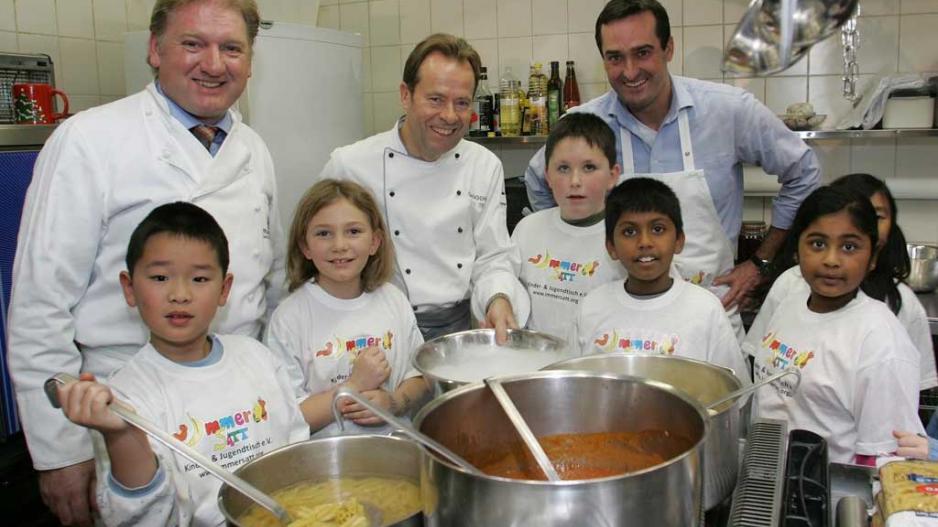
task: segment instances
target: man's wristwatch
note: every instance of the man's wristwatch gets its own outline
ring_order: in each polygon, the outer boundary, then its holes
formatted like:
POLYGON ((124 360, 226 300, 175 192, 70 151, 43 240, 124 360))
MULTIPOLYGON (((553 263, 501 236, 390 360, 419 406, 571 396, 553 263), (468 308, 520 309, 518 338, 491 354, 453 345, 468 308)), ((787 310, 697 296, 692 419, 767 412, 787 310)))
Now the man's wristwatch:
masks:
POLYGON ((754 254, 750 257, 750 261, 755 265, 758 270, 760 275, 765 276, 769 273, 771 266, 771 260, 763 259, 754 254))

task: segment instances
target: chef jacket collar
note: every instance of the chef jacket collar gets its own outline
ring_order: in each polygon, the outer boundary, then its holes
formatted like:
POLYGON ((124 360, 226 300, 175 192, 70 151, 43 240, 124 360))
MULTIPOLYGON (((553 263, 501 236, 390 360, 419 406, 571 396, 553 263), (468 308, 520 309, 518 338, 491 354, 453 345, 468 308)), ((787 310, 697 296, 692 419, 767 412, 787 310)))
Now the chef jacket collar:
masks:
MULTIPOLYGON (((638 136, 651 145, 657 132, 640 121, 616 98, 608 115, 613 118, 620 127, 628 129, 632 133, 638 136)), ((680 110, 694 106, 694 102, 685 85, 681 82, 675 82, 675 78, 671 75, 672 96, 670 106, 660 128, 676 120, 680 110)))
POLYGON ((161 90, 159 81, 154 81, 157 92, 161 94, 167 103, 170 114, 182 124, 187 130, 202 124, 207 124, 217 127, 226 134, 230 134, 233 123, 231 112, 226 111, 222 119, 215 123, 206 123, 196 117, 181 107, 161 90))
POLYGON ((459 157, 459 148, 462 143, 462 139, 451 150, 444 153, 435 161, 427 161, 416 157, 410 154, 403 142, 401 135, 401 127, 407 115, 400 117, 395 124, 392 136, 392 141, 388 148, 401 155, 404 155, 416 161, 431 164, 440 162, 454 154, 458 160, 459 157))

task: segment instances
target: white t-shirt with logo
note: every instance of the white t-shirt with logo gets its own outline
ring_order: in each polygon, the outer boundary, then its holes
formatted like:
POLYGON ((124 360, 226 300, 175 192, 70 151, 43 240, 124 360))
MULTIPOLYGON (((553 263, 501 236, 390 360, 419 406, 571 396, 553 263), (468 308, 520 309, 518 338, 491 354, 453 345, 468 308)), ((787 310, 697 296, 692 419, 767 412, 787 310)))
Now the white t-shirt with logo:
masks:
POLYGON ((660 295, 648 298, 632 296, 625 291, 624 280, 617 280, 601 286, 589 293, 582 303, 572 341, 582 355, 606 352, 654 353, 679 356, 704 361, 731 369, 745 385, 751 384, 736 335, 719 299, 708 290, 680 279, 674 279, 672 287, 660 295))
MULTIPOLYGON (((159 354, 149 343, 109 379, 109 384, 117 397, 127 402, 144 418, 212 460, 226 470, 233 471, 249 461, 283 446, 309 438, 309 429, 291 392, 283 365, 264 345, 249 337, 237 335, 216 335, 222 354, 216 363, 199 366, 189 366, 173 362, 159 354)), ((216 498, 222 482, 201 467, 151 439, 150 443, 159 460, 161 470, 145 491, 120 492, 114 483, 99 485, 99 505, 106 525, 224 525, 216 498)))
POLYGON ((576 318, 580 302, 590 291, 603 284, 625 277, 626 271, 620 262, 610 258, 605 246, 605 223, 600 222, 590 226, 580 227, 571 225, 561 220, 559 208, 555 207, 528 215, 519 222, 512 234, 512 240, 516 246, 521 264, 519 279, 527 290, 531 301, 531 312, 527 328, 565 338, 569 335, 576 318))
MULTIPOLYGON (((938 386, 938 378, 930 329, 925 309, 912 290, 905 284, 900 282, 896 285, 902 302, 900 309, 896 316, 907 332, 919 354, 919 389, 923 390, 938 386)), ((810 287, 803 278, 800 267, 796 265, 783 272, 774 282, 749 331, 757 336, 764 333, 764 325, 787 295, 795 293, 804 294, 810 291, 810 287)), ((744 351, 752 355, 752 350, 747 349, 744 342, 744 351)))
POLYGON ((856 455, 878 455, 895 451, 897 447, 892 430, 925 432, 918 416, 918 354, 904 329, 885 304, 867 297, 862 291, 846 306, 834 312, 821 314, 808 309, 807 302, 810 292, 801 291, 787 295, 764 325, 760 335, 750 332, 746 340, 746 349, 754 351, 754 374, 757 381, 789 367, 798 367, 802 374, 800 387, 793 392, 796 379, 790 375, 756 392, 753 416, 786 420, 790 429, 798 428, 812 431, 827 439, 830 462, 851 463, 856 455))
MULTIPOLYGON (((278 306, 271 318, 266 337, 267 344, 274 352, 279 353, 286 363, 291 386, 298 401, 326 390, 347 380, 351 374, 354 361, 360 350, 372 346, 378 346, 386 355, 391 372, 382 389, 392 393, 404 380, 421 375, 412 365, 413 354, 423 341, 411 306, 401 291, 393 284, 384 284, 372 292, 365 292, 355 299, 339 299, 329 294, 314 282, 310 281, 294 291, 278 306)), ((359 426, 347 421, 344 433, 383 433, 391 431, 387 426, 359 426)), ((314 433, 314 438, 335 435, 339 432, 337 423, 332 423, 314 433)))

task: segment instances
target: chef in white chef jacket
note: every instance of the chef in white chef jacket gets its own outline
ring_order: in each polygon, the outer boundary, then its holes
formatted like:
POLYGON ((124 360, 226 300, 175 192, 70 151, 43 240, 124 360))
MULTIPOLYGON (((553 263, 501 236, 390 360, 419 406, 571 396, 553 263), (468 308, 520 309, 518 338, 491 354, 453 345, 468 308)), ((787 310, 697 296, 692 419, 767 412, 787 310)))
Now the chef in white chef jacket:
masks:
POLYGON ((516 276, 519 263, 512 252, 506 225, 506 205, 503 170, 499 159, 486 148, 462 139, 470 123, 473 94, 479 78, 480 56, 465 40, 446 34, 433 34, 417 45, 406 61, 400 91, 405 114, 390 130, 335 150, 319 177, 353 180, 372 190, 383 211, 396 252, 397 266, 394 282, 404 291, 413 307, 425 339, 469 328, 470 312, 483 326, 495 328, 501 342, 505 339, 506 329, 525 324, 530 310, 529 298, 516 276))
POLYGON ((229 301, 219 312, 212 331, 258 336, 266 313, 274 307, 283 289, 283 235, 277 208, 273 163, 264 141, 230 108, 241 95, 251 71, 252 45, 260 19, 254 1, 244 0, 223 4, 210 0, 185 3, 158 0, 152 14, 148 62, 156 71, 156 80, 138 94, 74 115, 59 126, 40 153, 26 198, 14 266, 9 325, 9 363, 22 423, 44 500, 64 525, 89 525, 89 486, 94 472, 92 445, 87 431, 69 423, 43 395, 43 382, 55 373, 88 371, 103 379, 146 343, 148 332, 135 311, 124 303, 118 278, 131 230, 157 205, 180 200, 196 203, 213 214, 230 240, 231 270, 235 278, 229 301), (199 139, 190 128, 199 124, 218 127, 199 139))

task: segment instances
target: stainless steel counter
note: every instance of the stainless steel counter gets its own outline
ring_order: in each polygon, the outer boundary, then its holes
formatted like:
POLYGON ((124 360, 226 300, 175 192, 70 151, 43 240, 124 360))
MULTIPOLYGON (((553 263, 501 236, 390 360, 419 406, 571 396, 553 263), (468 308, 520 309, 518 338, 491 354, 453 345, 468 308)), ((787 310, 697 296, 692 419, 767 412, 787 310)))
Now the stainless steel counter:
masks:
POLYGON ((929 293, 920 293, 916 295, 924 307, 928 318, 931 334, 934 336, 938 335, 938 292, 933 292, 929 293))

